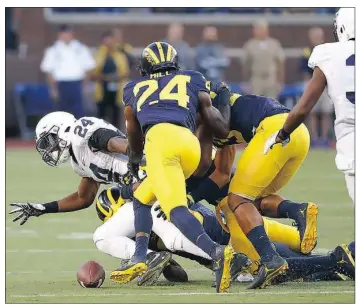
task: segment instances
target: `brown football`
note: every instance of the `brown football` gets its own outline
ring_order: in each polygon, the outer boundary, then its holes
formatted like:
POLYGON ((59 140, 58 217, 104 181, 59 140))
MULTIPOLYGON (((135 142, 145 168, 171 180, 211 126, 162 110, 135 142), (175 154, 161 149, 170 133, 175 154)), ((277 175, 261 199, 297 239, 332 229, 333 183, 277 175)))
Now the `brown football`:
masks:
POLYGON ((102 266, 98 263, 94 261, 88 261, 80 267, 77 273, 77 280, 80 285, 85 288, 100 288, 103 283, 105 279, 105 272, 102 266))

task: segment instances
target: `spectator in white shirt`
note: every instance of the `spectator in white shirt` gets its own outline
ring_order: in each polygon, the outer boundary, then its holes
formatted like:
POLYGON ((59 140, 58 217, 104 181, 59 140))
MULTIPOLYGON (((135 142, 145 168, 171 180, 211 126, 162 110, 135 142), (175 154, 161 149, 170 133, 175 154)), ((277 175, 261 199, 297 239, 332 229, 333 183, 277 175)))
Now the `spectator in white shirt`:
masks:
POLYGON ((41 65, 41 69, 45 74, 46 72, 52 98, 58 103, 59 110, 70 112, 77 118, 84 116, 84 111, 82 97, 82 81, 87 79, 88 74, 95 66, 95 62, 89 48, 74 38, 72 29, 67 25, 63 25, 59 27, 58 40, 50 47, 46 51, 41 65))

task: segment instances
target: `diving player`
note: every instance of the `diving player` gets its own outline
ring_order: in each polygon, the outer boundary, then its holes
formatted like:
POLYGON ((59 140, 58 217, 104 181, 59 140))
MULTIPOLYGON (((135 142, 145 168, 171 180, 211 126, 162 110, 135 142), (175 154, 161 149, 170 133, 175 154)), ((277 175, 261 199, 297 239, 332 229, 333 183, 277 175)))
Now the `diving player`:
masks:
POLYGON ((323 44, 315 47, 310 57, 308 64, 310 68, 314 69, 313 76, 299 101, 291 111, 288 117, 282 123, 283 127, 278 131, 272 131, 272 136, 266 140, 264 153, 269 155, 281 149, 273 149, 274 144, 281 143, 288 151, 291 146, 290 143, 298 141, 297 134, 292 134, 295 130, 299 128, 318 100, 326 86, 334 105, 336 117, 335 124, 336 143, 337 155, 335 161, 338 169, 344 173, 349 195, 354 203, 355 169, 355 152, 354 150, 355 136, 355 25, 354 8, 342 8, 337 12, 334 24, 334 31, 336 42, 323 44), (269 148, 272 152, 268 153, 269 148))
POLYGON ((201 224, 188 210, 185 185, 185 179, 191 176, 198 166, 201 154, 200 144, 194 133, 196 129, 196 114, 200 116, 204 125, 218 137, 226 137, 229 132, 227 121, 213 108, 207 87, 205 78, 199 72, 179 69, 177 52, 171 45, 161 42, 153 42, 143 50, 140 61, 140 69, 142 77, 127 84, 124 89, 125 116, 129 143, 129 160, 134 174, 143 155, 144 146, 147 163, 147 177, 134 193, 134 201, 136 244, 135 254, 128 265, 122 267, 111 274, 111 278, 120 283, 127 283, 148 269, 145 260, 147 252, 149 236, 152 226, 151 206, 153 201, 157 199, 168 218, 184 235, 212 258, 214 263, 214 269, 216 276, 217 292, 224 292, 229 288, 230 282, 229 266, 234 257, 233 248, 218 245, 206 234, 201 224))
MULTIPOLYGON (((73 169, 81 178, 78 190, 62 199, 43 204, 31 203, 12 203, 13 209, 9 214, 18 213, 13 221, 20 221, 21 226, 32 216, 39 216, 49 213, 57 213, 75 211, 89 207, 95 199, 100 184, 115 184, 123 186, 122 191, 128 193, 129 189, 124 186, 132 185, 133 179, 131 174, 128 170, 126 153, 127 143, 124 134, 110 124, 101 119, 93 117, 84 117, 76 120, 74 116, 65 112, 53 112, 43 117, 36 126, 36 148, 45 163, 55 167, 70 161, 73 169)), ((168 252, 163 252, 148 263, 150 267, 147 276, 164 266, 170 260, 171 256, 168 252)))

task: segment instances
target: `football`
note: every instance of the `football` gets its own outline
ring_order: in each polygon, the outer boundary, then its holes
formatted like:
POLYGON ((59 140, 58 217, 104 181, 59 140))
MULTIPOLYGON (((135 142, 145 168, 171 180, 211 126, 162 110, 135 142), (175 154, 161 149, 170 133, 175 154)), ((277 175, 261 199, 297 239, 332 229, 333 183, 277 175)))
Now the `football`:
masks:
POLYGON ((80 267, 77 273, 77 280, 80 285, 85 288, 100 288, 103 283, 105 279, 105 272, 103 267, 98 263, 94 261, 88 261, 80 267))

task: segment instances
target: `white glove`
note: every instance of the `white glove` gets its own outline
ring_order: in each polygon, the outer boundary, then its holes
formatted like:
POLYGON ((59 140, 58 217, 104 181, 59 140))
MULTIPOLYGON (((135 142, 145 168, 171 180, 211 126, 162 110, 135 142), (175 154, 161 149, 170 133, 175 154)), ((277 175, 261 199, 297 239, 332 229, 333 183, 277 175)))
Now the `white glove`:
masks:
POLYGON ((284 140, 281 140, 281 138, 277 136, 281 135, 280 134, 280 131, 277 132, 273 134, 273 135, 269 137, 265 143, 264 148, 264 155, 266 155, 270 149, 272 149, 275 144, 281 143, 283 148, 284 147, 290 142, 290 137, 288 137, 284 140))

